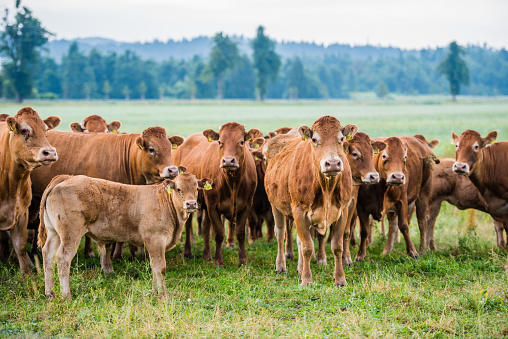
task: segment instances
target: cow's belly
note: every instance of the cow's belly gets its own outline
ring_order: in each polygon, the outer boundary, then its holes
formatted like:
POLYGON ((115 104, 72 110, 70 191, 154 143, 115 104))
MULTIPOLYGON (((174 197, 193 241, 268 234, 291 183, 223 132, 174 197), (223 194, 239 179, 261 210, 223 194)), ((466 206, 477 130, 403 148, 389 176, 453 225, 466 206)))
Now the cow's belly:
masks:
POLYGON ((508 220, 508 200, 497 196, 493 194, 489 191, 484 192, 484 197, 487 203, 488 212, 495 218, 501 220, 508 220))
POLYGON ((325 235, 327 229, 332 223, 336 221, 341 217, 341 213, 340 209, 335 206, 331 206, 327 208, 320 207, 310 210, 307 214, 307 216, 311 226, 314 226, 320 234, 325 235))

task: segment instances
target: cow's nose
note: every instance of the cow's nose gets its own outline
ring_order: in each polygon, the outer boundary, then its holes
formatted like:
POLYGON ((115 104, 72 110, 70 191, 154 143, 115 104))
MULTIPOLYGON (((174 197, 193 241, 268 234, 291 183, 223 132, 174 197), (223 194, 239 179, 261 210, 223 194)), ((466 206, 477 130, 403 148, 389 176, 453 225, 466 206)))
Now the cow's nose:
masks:
POLYGON ((197 202, 194 200, 190 200, 192 201, 186 201, 185 204, 185 209, 189 210, 193 210, 197 209, 197 202))
POLYGON ((238 163, 235 157, 223 157, 221 161, 221 167, 230 170, 236 170, 238 167, 238 163))
POLYGON ((326 159, 323 164, 323 172, 325 173, 330 172, 337 173, 343 170, 342 161, 338 158, 329 158, 331 159, 326 159))
POLYGON ((161 176, 161 177, 166 178, 174 179, 179 173, 178 167, 174 166, 167 166, 169 167, 165 167, 161 176))
POLYGON ((455 162, 453 165, 453 171, 459 174, 464 175, 468 173, 469 171, 469 167, 467 163, 455 162))
POLYGON ((401 185, 405 183, 405 175, 402 173, 398 172, 394 172, 389 175, 387 179, 387 183, 390 185, 392 185, 396 186, 401 185))
POLYGON ((363 181, 366 183, 375 183, 379 182, 379 173, 377 172, 369 172, 365 177, 365 179, 363 181))
POLYGON ((41 148, 38 155, 38 159, 37 160, 42 162, 49 161, 56 161, 58 158, 56 149, 52 147, 48 147, 50 148, 41 148))

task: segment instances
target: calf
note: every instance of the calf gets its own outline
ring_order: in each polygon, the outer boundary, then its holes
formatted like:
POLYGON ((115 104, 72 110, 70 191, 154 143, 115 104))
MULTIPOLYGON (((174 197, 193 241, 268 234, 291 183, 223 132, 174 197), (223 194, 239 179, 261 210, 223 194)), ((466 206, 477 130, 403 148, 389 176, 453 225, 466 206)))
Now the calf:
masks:
POLYGON ((309 262, 313 252, 313 242, 309 229, 314 228, 322 235, 326 234, 327 229, 333 222, 338 221, 331 234, 332 238, 331 244, 335 259, 335 285, 341 286, 347 283, 342 265, 343 236, 348 217, 348 208, 352 193, 352 184, 351 171, 344 152, 343 143, 348 136, 354 136, 357 130, 357 125, 342 126, 335 117, 326 116, 317 119, 311 127, 302 126, 297 130, 300 136, 295 138, 293 133, 277 136, 268 142, 266 153, 267 159, 267 166, 265 178, 265 188, 272 207, 275 221, 275 233, 278 243, 278 252, 276 262, 276 272, 281 273, 286 272, 284 249, 284 240, 286 227, 285 218, 293 218, 298 236, 297 240, 299 257, 298 268, 304 286, 312 283, 312 275, 309 262))
POLYGON ((70 125, 71 130, 75 132, 94 133, 117 133, 122 123, 118 121, 114 121, 109 124, 106 123, 105 119, 97 115, 91 115, 86 118, 80 123, 75 122, 70 125))
POLYGON ((481 194, 482 202, 486 208, 487 212, 498 222, 508 225, 508 177, 506 169, 508 165, 508 142, 495 142, 497 137, 497 131, 492 131, 484 138, 477 132, 473 130, 467 130, 458 136, 452 131, 452 142, 456 147, 456 160, 452 167, 454 172, 461 175, 467 176, 481 194))
POLYGON ((11 231, 11 237, 14 249, 17 255, 22 273, 29 274, 31 262, 26 251, 26 237, 28 218, 28 209, 32 196, 31 182, 30 175, 34 169, 42 165, 49 165, 57 160, 57 151, 48 141, 46 135, 48 130, 56 127, 60 122, 60 117, 52 116, 43 121, 35 110, 30 107, 24 107, 14 116, 3 117, 0 123, 0 231, 11 231))
MULTIPOLYGON (((56 176, 45 191, 41 203, 41 220, 39 236, 39 246, 43 246, 43 260, 45 279, 45 295, 54 298, 53 285, 53 267, 56 259, 63 298, 70 297, 69 276, 71 260, 75 255, 82 236, 86 234, 97 242, 101 253, 101 264, 105 274, 114 271, 105 259, 106 254, 105 245, 112 242, 126 242, 140 246, 145 246, 150 256, 150 262, 153 273, 153 287, 160 297, 167 297, 168 293, 164 281, 166 267, 165 252, 174 247, 179 240, 185 223, 190 213, 196 210, 198 189, 213 182, 209 179, 203 179, 199 181, 191 173, 183 173, 174 180, 165 180, 162 184, 146 186, 128 185, 82 176, 56 176)), ((186 168, 180 167, 180 171, 184 172, 186 168)))

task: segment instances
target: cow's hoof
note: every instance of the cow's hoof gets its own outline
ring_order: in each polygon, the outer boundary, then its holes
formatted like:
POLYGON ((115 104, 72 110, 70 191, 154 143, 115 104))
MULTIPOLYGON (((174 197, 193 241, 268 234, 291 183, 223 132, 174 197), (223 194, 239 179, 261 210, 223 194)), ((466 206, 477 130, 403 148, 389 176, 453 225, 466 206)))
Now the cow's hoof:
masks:
POLYGON ((311 281, 304 282, 302 281, 300 285, 303 286, 312 286, 313 284, 313 282, 311 281))
POLYGON ((85 258, 94 258, 96 257, 94 253, 93 252, 85 254, 85 258))
POLYGON ((419 259, 419 255, 417 253, 415 254, 409 254, 410 257, 416 260, 419 259))
POLYGON ((46 298, 51 300, 55 298, 56 296, 56 295, 54 291, 50 291, 50 292, 45 294, 46 298))
POLYGON ((324 258, 320 258, 322 259, 317 259, 317 262, 318 266, 327 267, 327 260, 324 258))
POLYGON ((286 253, 286 259, 293 260, 294 260, 294 254, 290 253, 286 253))
POLYGON ((358 257, 358 255, 355 259, 356 262, 363 262, 365 259, 365 257, 358 257))
POLYGON ((347 284, 344 282, 339 282, 334 284, 336 285, 334 286, 339 287, 343 287, 347 284))
POLYGON ((193 257, 192 253, 184 253, 184 258, 189 259, 193 259, 193 257))
POLYGON ((229 243, 228 242, 227 247, 231 248, 234 248, 235 247, 235 243, 229 243))
POLYGON ((277 269, 276 272, 278 274, 287 274, 287 269, 283 268, 279 268, 281 269, 277 269))
POLYGON ((342 259, 343 265, 344 266, 353 266, 353 263, 351 258, 349 256, 348 258, 344 258, 342 259))
POLYGON ((215 259, 214 263, 216 267, 224 267, 224 263, 222 261, 216 260, 215 259))

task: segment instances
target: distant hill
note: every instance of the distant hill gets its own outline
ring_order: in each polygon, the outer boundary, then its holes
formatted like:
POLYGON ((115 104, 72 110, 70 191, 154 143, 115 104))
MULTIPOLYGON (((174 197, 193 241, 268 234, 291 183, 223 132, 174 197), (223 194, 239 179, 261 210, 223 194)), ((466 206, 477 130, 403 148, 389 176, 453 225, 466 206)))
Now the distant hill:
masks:
MULTIPOLYGON (((104 53, 113 52, 120 54, 126 50, 130 50, 138 54, 144 59, 152 59, 158 62, 171 58, 189 60, 196 55, 207 57, 212 46, 212 38, 202 36, 187 40, 175 41, 171 40, 164 42, 156 40, 152 42, 142 43, 127 43, 98 37, 84 38, 69 40, 55 40, 47 43, 45 54, 60 62, 63 55, 67 53, 70 45, 75 41, 79 44, 80 50, 87 53, 94 48, 104 53)), ((305 42, 284 42, 276 44, 276 50, 284 59, 298 56, 305 59, 333 55, 348 54, 354 59, 358 59, 386 57, 395 57, 405 50, 393 47, 378 47, 369 45, 359 46, 353 46, 345 44, 334 44, 327 46, 305 42)), ((231 36, 233 41, 237 42, 241 54, 251 55, 250 40, 241 36, 231 36)))

